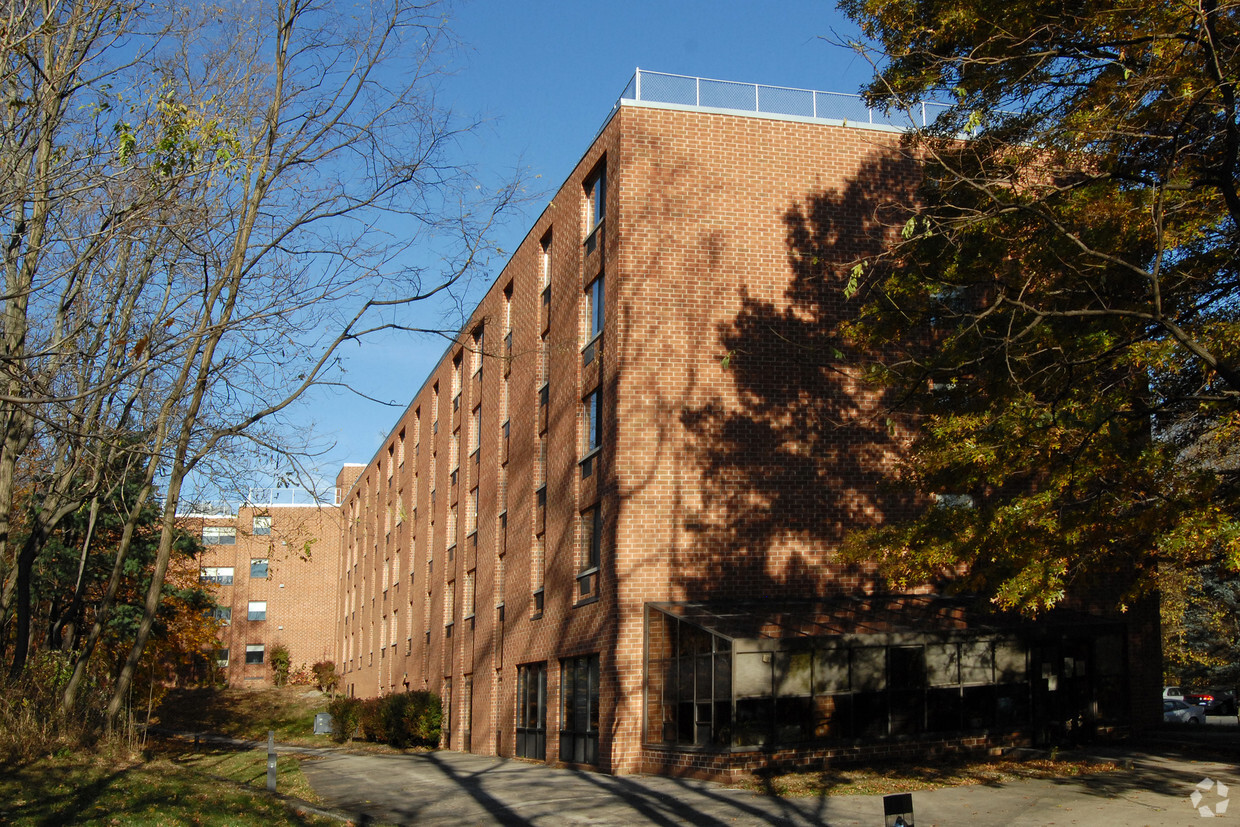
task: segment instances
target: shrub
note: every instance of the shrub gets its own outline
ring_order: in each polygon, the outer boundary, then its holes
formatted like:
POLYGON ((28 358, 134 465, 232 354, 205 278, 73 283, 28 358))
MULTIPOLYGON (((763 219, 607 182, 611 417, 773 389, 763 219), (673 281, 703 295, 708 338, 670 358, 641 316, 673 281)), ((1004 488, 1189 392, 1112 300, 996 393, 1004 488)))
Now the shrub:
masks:
POLYGON ((60 707, 63 692, 72 672, 72 655, 57 651, 37 651, 32 653, 21 676, 5 685, 0 692, 0 766, 34 759, 61 749, 93 746, 102 730, 103 715, 110 694, 98 675, 89 672, 80 688, 76 711, 66 719, 60 707))
POLYGON ((362 736, 366 741, 383 743, 387 741, 383 710, 384 698, 370 698, 360 701, 360 724, 362 736))
POLYGON ((309 665, 303 662, 300 665, 290 671, 288 681, 290 685, 299 686, 312 686, 317 684, 316 679, 309 665))
POLYGON ((335 690, 339 682, 339 675, 336 674, 334 662, 329 660, 323 660, 315 663, 312 668, 313 674, 319 690, 326 692, 331 692, 335 690))
POLYGON ((422 746, 435 747, 439 744, 442 720, 442 709, 439 697, 432 692, 421 690, 391 695, 384 698, 384 724, 387 742, 395 747, 422 746))
POLYGON ((328 712, 332 716, 333 726, 332 736, 335 741, 342 743, 352 740, 358 729, 361 719, 362 701, 358 699, 344 696, 339 696, 332 699, 328 705, 328 712))
POLYGON ((291 663, 290 651, 282 644, 278 644, 271 650, 270 661, 273 672, 273 681, 276 687, 283 687, 288 683, 291 663))

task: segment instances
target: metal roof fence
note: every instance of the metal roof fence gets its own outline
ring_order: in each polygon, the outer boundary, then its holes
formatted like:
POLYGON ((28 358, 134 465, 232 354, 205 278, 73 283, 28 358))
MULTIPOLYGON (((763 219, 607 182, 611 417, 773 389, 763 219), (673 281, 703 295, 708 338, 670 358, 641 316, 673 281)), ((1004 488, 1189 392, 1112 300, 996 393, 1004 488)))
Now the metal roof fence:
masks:
POLYGON ((918 103, 908 110, 884 110, 867 107, 860 95, 720 80, 655 72, 637 69, 621 94, 612 111, 627 101, 722 111, 830 121, 853 126, 903 130, 928 126, 948 105, 930 101, 918 103))

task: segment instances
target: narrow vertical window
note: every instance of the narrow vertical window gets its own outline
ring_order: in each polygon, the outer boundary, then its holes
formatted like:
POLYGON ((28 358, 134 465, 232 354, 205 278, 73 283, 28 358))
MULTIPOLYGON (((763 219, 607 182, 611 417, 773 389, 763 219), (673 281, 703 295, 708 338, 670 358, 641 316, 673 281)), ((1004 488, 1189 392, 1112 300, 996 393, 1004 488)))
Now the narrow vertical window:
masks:
POLYGON ((439 404, 439 383, 435 382, 432 388, 432 408, 431 412, 432 422, 432 434, 438 434, 439 404))
POLYGON ((605 216, 606 194, 606 174, 605 167, 601 167, 585 184, 587 225, 587 235, 592 234, 603 221, 605 216))
POLYGON ((447 538, 446 542, 449 560, 453 559, 454 550, 457 544, 458 512, 456 503, 452 503, 449 510, 447 530, 446 534, 447 538))
POLYGON ((545 538, 541 534, 534 540, 530 569, 532 584, 533 605, 531 619, 536 619, 542 616, 544 605, 544 574, 545 552, 545 538))
POLYGON ((600 507, 596 505, 582 512, 580 524, 581 534, 580 557, 577 577, 579 599, 597 595, 602 539, 602 515, 600 507))
POLYGON ((455 610, 455 581, 453 580, 448 582, 444 593, 444 615, 445 637, 451 637, 454 624, 455 610))
POLYGON ((584 308, 583 331, 584 344, 582 349, 583 359, 583 365, 588 365, 594 360, 602 344, 601 339, 603 331, 605 306, 604 301, 604 277, 601 273, 586 289, 584 297, 584 308))
POLYGON ((503 313, 503 322, 504 336, 503 343, 504 377, 508 376, 510 372, 513 353, 513 341, 512 318, 511 310, 513 293, 513 286, 511 282, 504 288, 503 295, 504 308, 503 313))
POLYGON ((469 435, 469 451, 471 459, 475 465, 479 462, 480 452, 481 428, 481 407, 480 405, 471 410, 471 417, 469 435))
POLYGON ((505 603, 505 592, 506 556, 502 554, 497 556, 496 560, 495 577, 495 583, 496 605, 500 612, 499 620, 503 621, 503 610, 505 603))
POLYGON ((582 449, 583 455, 592 453, 600 448, 601 440, 600 418, 601 414, 601 390, 596 390, 586 395, 582 402, 582 449))
POLYGON ((482 372, 482 360, 484 344, 484 328, 480 326, 474 330, 472 335, 471 350, 471 375, 476 376, 482 372))
POLYGON ((462 370, 463 354, 459 352, 453 360, 452 387, 452 409, 454 413, 459 410, 461 396, 462 382, 462 370))
POLYGON ((550 302, 552 232, 548 231, 541 241, 540 248, 540 279, 541 301, 544 308, 549 306, 550 302))
POLYGON ((474 535, 477 531, 477 524, 479 500, 479 488, 475 487, 470 490, 467 507, 466 524, 466 531, 467 535, 474 535))

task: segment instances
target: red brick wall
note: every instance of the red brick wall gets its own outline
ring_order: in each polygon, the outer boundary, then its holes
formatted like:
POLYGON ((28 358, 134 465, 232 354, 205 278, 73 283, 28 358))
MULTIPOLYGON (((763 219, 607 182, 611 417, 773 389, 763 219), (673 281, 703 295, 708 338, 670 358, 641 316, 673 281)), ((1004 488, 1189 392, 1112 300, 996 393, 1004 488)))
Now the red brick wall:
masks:
POLYGON ((217 603, 231 607, 231 623, 220 630, 221 645, 229 649, 228 683, 237 686, 271 685, 270 653, 277 644, 288 647, 292 669, 335 658, 337 617, 336 592, 340 532, 339 510, 331 506, 272 506, 264 508, 242 507, 235 517, 196 518, 182 521, 188 526, 200 532, 202 525, 233 526, 237 532, 235 545, 208 545, 200 562, 202 566, 231 566, 234 570, 233 585, 214 586, 217 603), (245 665, 246 644, 261 644, 265 647, 263 664, 245 665), (266 620, 248 621, 250 601, 266 601, 266 620), (271 516, 271 534, 254 535, 254 515, 271 516), (268 559, 268 578, 250 578, 252 559, 268 559))
POLYGON ((344 495, 338 638, 345 690, 364 697, 409 688, 452 689, 451 748, 464 748, 464 683, 472 678, 472 751, 513 755, 517 672, 522 663, 548 664, 547 761, 558 761, 559 659, 592 652, 600 655, 600 770, 628 773, 655 764, 642 747, 643 607, 647 601, 813 596, 875 589, 871 570, 842 567, 832 554, 846 530, 907 508, 878 489, 909 431, 882 414, 882 401, 856 381, 856 369, 826 332, 853 310, 844 290, 850 264, 892 230, 881 221, 885 206, 911 189, 914 171, 887 132, 790 121, 625 106, 611 119, 538 220, 384 442, 344 495), (603 553, 596 599, 580 601, 581 511, 597 503, 603 511, 603 553), (600 358, 584 363, 585 289, 601 272, 606 280, 606 317, 600 358), (584 476, 579 428, 581 399, 595 388, 603 393, 602 449, 584 476), (606 166, 607 213, 593 249, 586 242, 587 183, 606 166), (538 403, 543 351, 550 363, 546 414, 538 403), (550 264, 551 305, 542 305, 544 241, 550 264), (544 449, 547 504, 542 516, 536 503, 544 449), (473 410, 481 410, 477 462, 471 455, 473 410), (481 376, 474 377, 474 331, 482 329, 481 376), (465 582, 474 580, 475 615, 466 618, 465 582), (536 613, 533 590, 541 582, 545 607, 536 613), (477 530, 467 513, 477 487, 477 530), (511 317, 512 349, 503 341, 511 317), (456 544, 448 535, 456 510, 456 544), (460 400, 454 409, 458 359, 460 400))

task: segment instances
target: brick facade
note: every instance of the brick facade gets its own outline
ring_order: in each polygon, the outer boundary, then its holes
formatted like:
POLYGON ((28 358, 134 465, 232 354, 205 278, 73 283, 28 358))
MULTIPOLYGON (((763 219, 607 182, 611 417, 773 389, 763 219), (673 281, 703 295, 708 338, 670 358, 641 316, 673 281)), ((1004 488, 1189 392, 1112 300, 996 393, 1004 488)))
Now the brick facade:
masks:
POLYGON ((329 505, 315 506, 241 506, 233 516, 182 516, 181 525, 202 537, 206 543, 200 563, 205 581, 211 582, 217 604, 227 612, 219 631, 221 652, 216 654, 225 680, 232 686, 268 686, 272 685, 271 650, 279 644, 288 648, 292 670, 335 658, 336 594, 338 580, 340 524, 339 509, 329 505))
MULTIPOLYGON (((757 751, 679 751, 650 743, 655 725, 643 731, 647 605, 653 602, 764 600, 874 594, 882 589, 870 569, 841 566, 832 554, 846 530, 895 516, 912 505, 883 495, 880 485, 909 432, 881 415, 882 401, 839 356, 827 332, 851 310, 844 293, 848 262, 874 249, 884 236, 883 205, 909 194, 917 171, 901 153, 894 132, 812 121, 626 103, 617 109, 528 234, 370 462, 342 473, 340 563, 333 623, 344 690, 360 697, 428 687, 448 700, 447 747, 591 766, 619 774, 651 769, 723 774, 773 759, 757 751)), ((778 753, 780 762, 846 757, 866 750, 855 745, 778 753)), ((1153 621, 1129 635, 1135 664, 1145 660, 1153 621)), ((931 745, 942 750, 992 744, 996 737, 974 735, 931 745)), ((1147 668, 1133 683, 1133 698, 1142 698, 1159 679, 1147 668)), ((1154 719, 1141 701, 1133 712, 1154 719)))

